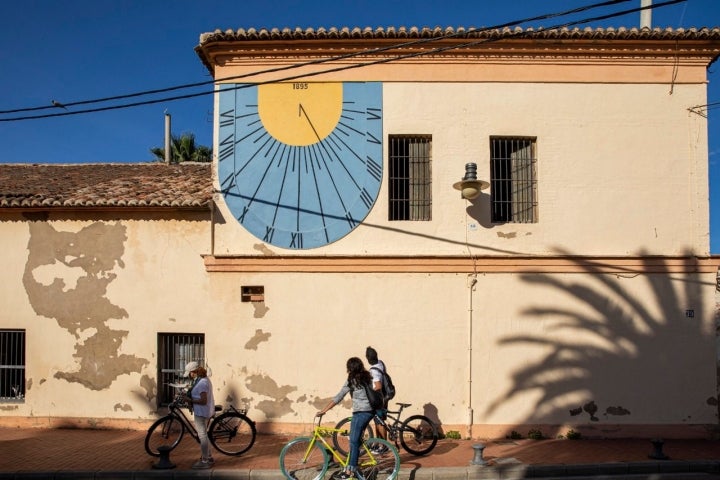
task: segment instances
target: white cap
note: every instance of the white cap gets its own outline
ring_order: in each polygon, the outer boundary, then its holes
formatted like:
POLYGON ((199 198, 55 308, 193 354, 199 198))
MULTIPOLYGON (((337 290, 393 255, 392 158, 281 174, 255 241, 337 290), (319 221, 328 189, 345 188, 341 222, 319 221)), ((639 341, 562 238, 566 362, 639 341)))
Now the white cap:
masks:
POLYGON ((195 370, 199 367, 199 363, 195 361, 190 361, 185 367, 184 377, 188 377, 190 373, 191 372, 195 370))

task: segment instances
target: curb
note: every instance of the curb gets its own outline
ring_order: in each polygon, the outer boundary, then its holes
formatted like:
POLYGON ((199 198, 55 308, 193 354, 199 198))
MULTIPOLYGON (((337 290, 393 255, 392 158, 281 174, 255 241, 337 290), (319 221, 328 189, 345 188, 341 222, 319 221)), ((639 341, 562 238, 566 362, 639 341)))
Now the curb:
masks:
MULTIPOLYGON (((531 478, 542 478, 548 480, 555 478, 561 478, 567 480, 596 477, 640 479, 681 478, 720 478, 720 460, 700 460, 698 461, 663 461, 562 465, 525 465, 518 462, 511 462, 490 466, 443 467, 411 469, 402 467, 397 480, 515 480, 531 478)), ((183 470, 168 469, 164 470, 122 471, 64 471, 32 472, 0 472, 0 480, 22 480, 26 479, 41 480, 133 480, 172 479, 181 480, 192 479, 245 480, 286 480, 279 470, 252 470, 246 469, 224 470, 217 469, 205 470, 183 470)))

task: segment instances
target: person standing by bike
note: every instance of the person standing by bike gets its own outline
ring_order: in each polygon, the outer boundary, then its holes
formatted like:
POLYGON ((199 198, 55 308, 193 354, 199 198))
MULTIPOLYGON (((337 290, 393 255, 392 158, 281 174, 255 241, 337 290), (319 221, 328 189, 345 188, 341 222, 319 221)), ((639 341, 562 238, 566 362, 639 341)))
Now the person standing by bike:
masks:
POLYGON ((200 440, 201 452, 201 458, 191 466, 194 469, 210 469, 214 463, 214 460, 210 452, 210 446, 207 431, 208 422, 213 415, 215 406, 214 401, 212 384, 207 375, 206 369, 200 366, 198 362, 192 361, 187 364, 185 368, 185 377, 189 377, 193 380, 185 400, 191 405, 194 416, 194 423, 200 440))
POLYGON ((341 389, 324 409, 319 411, 316 416, 321 416, 341 402, 345 395, 350 392, 352 399, 352 409, 353 413, 351 422, 349 442, 350 449, 347 469, 335 477, 342 480, 353 478, 357 469, 360 446, 362 435, 374 415, 374 411, 371 406, 364 387, 372 388, 372 378, 370 374, 365 368, 361 359, 357 357, 351 357, 346 361, 347 378, 341 389))
MULTIPOLYGON (((383 374, 386 370, 384 362, 379 360, 377 351, 369 345, 366 349, 366 358, 370 366, 369 371, 372 377, 373 385, 374 390, 382 390, 382 386, 383 374)), ((383 423, 378 420, 378 418, 374 418, 377 437, 387 440, 387 432, 383 423)), ((375 415, 381 419, 387 420, 388 399, 384 400, 383 408, 375 411, 375 415)), ((371 450, 373 454, 379 454, 384 453, 385 446, 375 447, 371 450)))

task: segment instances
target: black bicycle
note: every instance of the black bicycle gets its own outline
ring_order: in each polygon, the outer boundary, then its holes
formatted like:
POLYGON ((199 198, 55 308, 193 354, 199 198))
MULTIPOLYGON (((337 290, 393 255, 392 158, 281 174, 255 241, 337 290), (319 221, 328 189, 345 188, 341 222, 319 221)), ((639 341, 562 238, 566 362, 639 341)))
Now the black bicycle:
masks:
MULTIPOLYGON (((246 416, 246 410, 229 406, 224 411, 220 405, 216 405, 214 414, 208 429, 208 438, 213 447, 223 454, 231 456, 238 456, 249 450, 253 446, 256 436, 256 423, 246 416)), ((145 440, 145 450, 152 456, 158 457, 160 453, 157 447, 166 446, 173 450, 179 443, 187 431, 199 444, 200 440, 194 424, 186 415, 182 408, 190 408, 184 399, 185 391, 180 391, 169 405, 169 413, 152 424, 148 430, 145 440)))
MULTIPOLYGON (((393 441, 396 445, 400 444, 405 450, 414 455, 421 456, 430 452, 436 445, 439 437, 437 426, 427 417, 423 415, 413 415, 404 420, 400 418, 403 409, 411 406, 411 404, 397 402, 399 406, 399 411, 387 411, 387 420, 382 419, 376 415, 375 419, 385 426, 388 440, 393 441)), ((335 427, 336 431, 332 435, 334 447, 345 456, 349 449, 349 430, 352 416, 339 421, 335 427)), ((371 426, 374 422, 369 422, 363 439, 375 437, 371 426)))

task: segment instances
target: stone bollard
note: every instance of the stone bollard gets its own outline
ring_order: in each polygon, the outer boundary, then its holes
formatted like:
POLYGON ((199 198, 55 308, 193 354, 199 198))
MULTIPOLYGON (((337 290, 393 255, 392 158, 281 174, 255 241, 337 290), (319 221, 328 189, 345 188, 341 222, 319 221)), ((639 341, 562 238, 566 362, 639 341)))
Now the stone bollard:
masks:
POLYGON ((170 469, 175 468, 176 465, 171 462, 169 456, 172 448, 166 445, 162 445, 157 448, 160 455, 160 460, 152 465, 152 469, 170 469))
POLYGON ((474 456, 471 462, 472 465, 478 465, 483 466, 488 464, 483 458, 483 453, 485 446, 484 444, 475 444, 471 447, 474 449, 474 456))
POLYGON ((649 458, 659 460, 666 460, 670 458, 662 452, 664 442, 662 439, 657 438, 651 440, 654 449, 648 456, 649 458))

